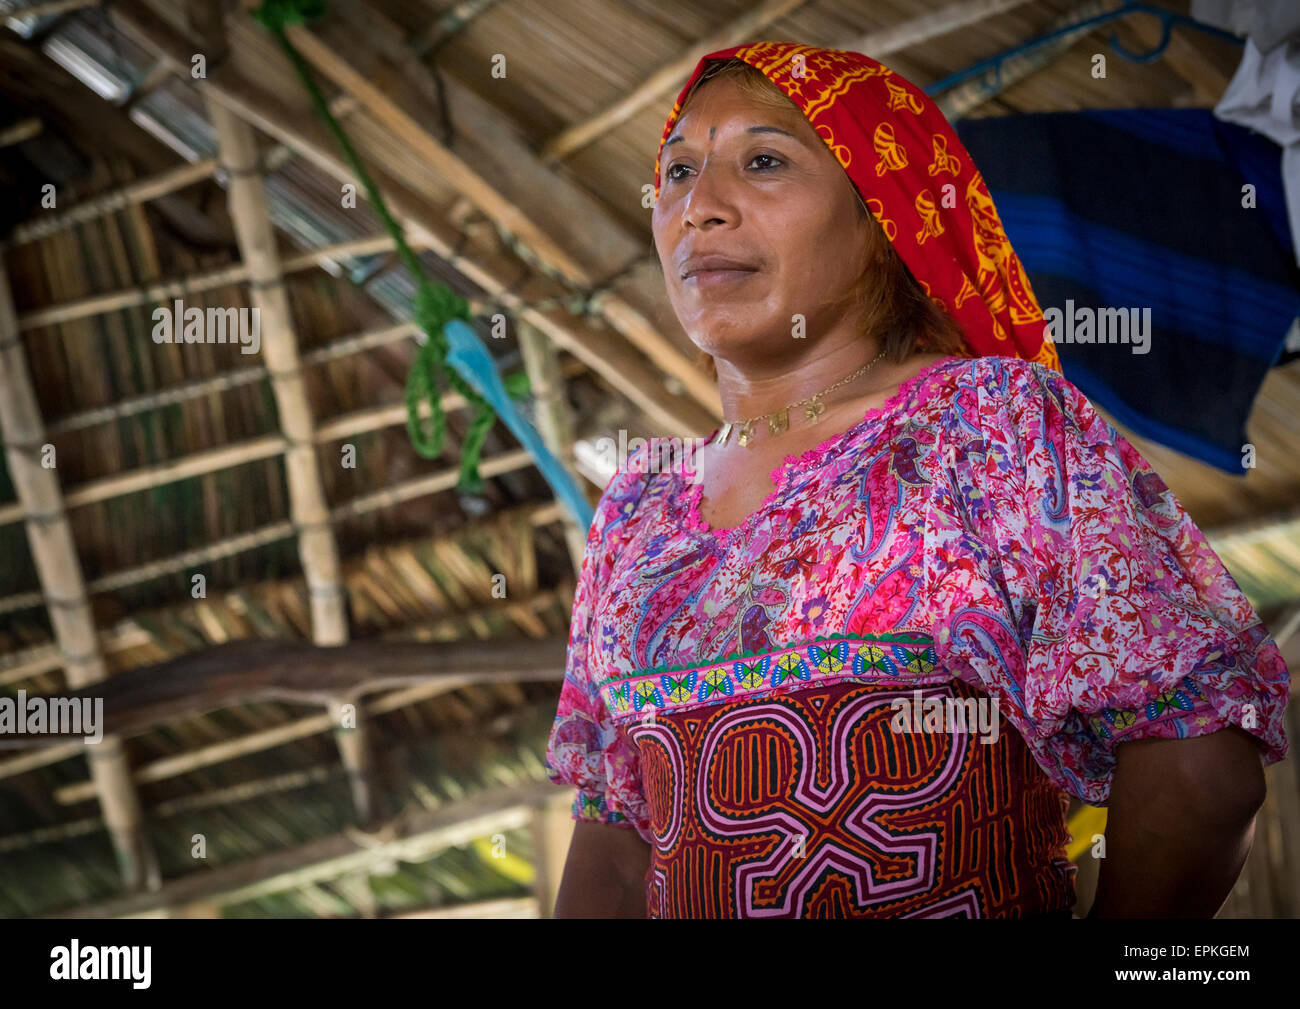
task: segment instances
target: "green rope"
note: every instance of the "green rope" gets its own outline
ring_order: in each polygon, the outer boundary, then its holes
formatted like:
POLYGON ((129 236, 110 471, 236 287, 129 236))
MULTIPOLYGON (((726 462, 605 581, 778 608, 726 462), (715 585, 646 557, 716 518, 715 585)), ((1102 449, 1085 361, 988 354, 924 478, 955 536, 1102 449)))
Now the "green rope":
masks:
POLYGON ((478 471, 483 444, 495 418, 491 406, 453 369, 446 366, 449 347, 442 327, 453 318, 472 321, 468 302, 445 284, 432 284, 345 132, 329 108, 309 66, 287 37, 285 27, 322 16, 325 12, 325 0, 268 0, 252 14, 275 36, 302 81, 316 111, 345 155, 348 165, 364 187, 371 204, 394 241, 398 255, 417 283, 413 309, 414 320, 428 338, 418 351, 408 376, 406 390, 407 430, 416 453, 429 460, 442 454, 446 432, 446 418, 440 402, 445 379, 471 404, 473 411, 464 442, 457 490, 466 494, 482 494, 484 484, 478 471), (423 429, 418 412, 421 400, 428 402, 431 414, 428 430, 423 429))

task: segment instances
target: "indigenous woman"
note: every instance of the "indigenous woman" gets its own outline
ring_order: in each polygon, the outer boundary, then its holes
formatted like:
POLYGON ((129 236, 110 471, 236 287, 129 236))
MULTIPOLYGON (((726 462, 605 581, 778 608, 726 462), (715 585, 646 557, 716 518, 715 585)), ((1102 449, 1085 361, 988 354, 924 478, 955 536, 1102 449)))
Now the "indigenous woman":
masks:
POLYGON ((655 169, 654 236, 672 308, 716 375, 725 420, 686 466, 655 465, 658 440, 625 462, 605 490, 589 533, 574 604, 565 679, 546 757, 551 780, 575 787, 575 830, 556 914, 670 917, 1070 917, 1076 871, 1065 856, 1067 795, 1110 810, 1095 915, 1213 915, 1241 870, 1264 789, 1263 766, 1284 758, 1288 674, 1278 648, 1202 534, 1148 463, 1062 374, 1031 287, 978 170, 943 115, 920 89, 860 53, 759 42, 704 57, 668 116, 655 169))

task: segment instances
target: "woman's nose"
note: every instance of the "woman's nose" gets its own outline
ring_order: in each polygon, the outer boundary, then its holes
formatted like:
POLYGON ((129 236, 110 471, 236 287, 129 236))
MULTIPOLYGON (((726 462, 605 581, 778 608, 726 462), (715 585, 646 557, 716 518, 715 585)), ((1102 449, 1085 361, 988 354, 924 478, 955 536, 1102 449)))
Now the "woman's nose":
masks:
POLYGON ((727 188, 718 170, 706 164, 695 178, 683 210, 683 225, 689 227, 702 228, 711 225, 732 223, 735 218, 735 209, 727 193, 727 188))

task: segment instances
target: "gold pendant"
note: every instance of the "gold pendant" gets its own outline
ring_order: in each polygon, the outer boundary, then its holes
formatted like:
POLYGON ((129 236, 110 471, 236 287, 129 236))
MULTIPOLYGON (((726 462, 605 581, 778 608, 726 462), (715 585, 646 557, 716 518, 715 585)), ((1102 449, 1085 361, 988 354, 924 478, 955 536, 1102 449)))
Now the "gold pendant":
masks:
POLYGON ((815 396, 805 407, 805 418, 811 422, 816 422, 824 411, 824 407, 815 396))
POLYGON ((746 447, 752 438, 752 422, 748 422, 739 429, 738 441, 742 447, 746 447))
POLYGON ((769 431, 773 434, 778 434, 788 428, 788 408, 769 416, 769 431))

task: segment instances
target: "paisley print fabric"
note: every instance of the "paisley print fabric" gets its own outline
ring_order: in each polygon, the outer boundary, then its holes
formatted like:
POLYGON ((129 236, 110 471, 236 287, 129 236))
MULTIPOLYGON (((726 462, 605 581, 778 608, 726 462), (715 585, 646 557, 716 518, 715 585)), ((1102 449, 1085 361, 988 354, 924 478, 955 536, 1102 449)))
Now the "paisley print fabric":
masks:
POLYGON ((1140 738, 1186 738, 1237 725, 1256 737, 1268 764, 1289 752, 1281 722, 1290 683, 1280 652, 1239 588, 1158 474, 1066 378, 1041 364, 1008 357, 946 358, 929 365, 856 425, 775 469, 768 498, 735 529, 713 531, 699 515, 700 488, 688 474, 650 471, 651 445, 632 456, 601 495, 575 594, 565 680, 546 756, 549 776, 576 789, 573 816, 636 830, 651 847, 646 906, 652 916, 1015 916, 1056 912, 1073 904, 1073 871, 1064 858, 1066 792, 1094 805, 1106 805, 1118 742, 1140 738), (893 718, 900 697, 996 702, 1001 730, 992 740, 966 725, 941 731, 901 732, 893 718))

